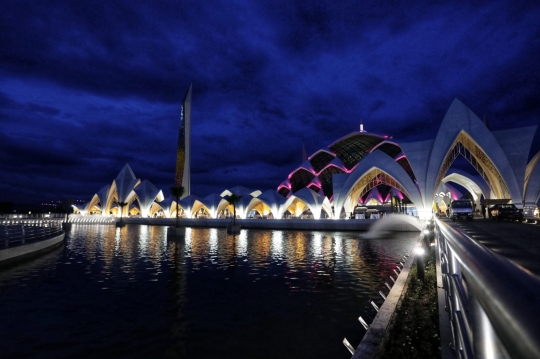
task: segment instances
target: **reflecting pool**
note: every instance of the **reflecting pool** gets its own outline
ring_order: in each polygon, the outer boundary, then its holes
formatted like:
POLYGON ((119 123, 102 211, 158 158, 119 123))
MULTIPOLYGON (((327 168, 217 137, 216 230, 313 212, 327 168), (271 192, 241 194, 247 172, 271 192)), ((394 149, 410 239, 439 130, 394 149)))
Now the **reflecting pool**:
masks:
POLYGON ((411 249, 419 233, 404 233, 389 239, 363 239, 360 232, 319 232, 244 230, 237 236, 227 235, 224 229, 187 229, 185 242, 167 241, 165 227, 137 225, 126 225, 123 229, 101 225, 73 225, 65 245, 37 259, 0 270, 0 357, 8 358, 250 358, 350 358, 349 354, 341 342, 345 336, 356 347, 365 332, 357 319, 360 315, 369 323, 376 314, 369 300, 382 304, 378 291, 389 292, 384 285, 399 259, 411 249))

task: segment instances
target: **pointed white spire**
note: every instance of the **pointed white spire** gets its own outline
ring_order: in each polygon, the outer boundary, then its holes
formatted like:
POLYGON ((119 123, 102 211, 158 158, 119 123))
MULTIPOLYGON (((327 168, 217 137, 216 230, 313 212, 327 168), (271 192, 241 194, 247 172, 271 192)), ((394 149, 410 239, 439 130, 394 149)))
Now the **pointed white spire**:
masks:
POLYGON ((363 127, 363 123, 361 119, 360 126, 360 131, 358 132, 366 132, 363 127))

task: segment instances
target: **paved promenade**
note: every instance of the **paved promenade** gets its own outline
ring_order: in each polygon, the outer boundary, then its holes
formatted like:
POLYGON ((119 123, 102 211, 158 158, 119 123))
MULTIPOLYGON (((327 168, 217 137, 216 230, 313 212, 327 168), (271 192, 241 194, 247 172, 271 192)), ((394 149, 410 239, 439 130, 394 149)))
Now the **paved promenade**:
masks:
POLYGON ((539 277, 540 277, 540 225, 507 221, 495 222, 488 219, 476 218, 472 221, 457 221, 453 223, 448 219, 442 219, 452 226, 458 226, 466 233, 483 245, 497 253, 502 255, 539 277))

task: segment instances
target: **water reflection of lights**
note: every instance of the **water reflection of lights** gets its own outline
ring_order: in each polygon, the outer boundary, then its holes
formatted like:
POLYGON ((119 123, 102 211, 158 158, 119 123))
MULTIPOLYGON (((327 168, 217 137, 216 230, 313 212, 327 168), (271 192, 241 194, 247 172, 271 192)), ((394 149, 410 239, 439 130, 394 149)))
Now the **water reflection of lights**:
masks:
POLYGON ((271 239, 272 249, 272 256, 276 258, 282 258, 283 256, 283 231, 274 231, 273 230, 271 239))
POLYGON ((116 256, 119 254, 120 250, 121 237, 120 232, 118 229, 115 234, 115 246, 114 255, 116 256))
POLYGON ((318 232, 314 232, 313 235, 312 248, 314 256, 315 255, 320 255, 322 252, 322 234, 318 232))
POLYGON ((139 230, 139 255, 146 255, 147 253, 149 241, 149 227, 146 225, 140 225, 139 230))
POLYGON ((335 243, 334 248, 336 256, 336 257, 341 258, 342 258, 343 254, 343 240, 341 236, 335 235, 337 236, 334 236, 335 243))
POLYGON ((192 242, 192 237, 193 233, 192 232, 192 228, 185 228, 185 248, 188 252, 189 251, 191 250, 192 242))
MULTIPOLYGON (((120 347, 126 340, 122 330, 125 323, 116 324, 102 314, 103 308, 110 308, 121 317, 130 317, 130 327, 144 331, 150 323, 154 329, 151 349, 157 351, 167 347, 171 341, 170 328, 186 331, 179 339, 190 338, 185 343, 194 355, 210 340, 216 342, 230 335, 230 327, 237 329, 248 327, 238 336, 250 336, 252 329, 247 326, 238 326, 238 319, 229 313, 244 313, 256 304, 269 310, 265 324, 270 332, 292 334, 309 329, 308 335, 317 335, 317 323, 324 322, 333 331, 350 332, 357 327, 342 329, 348 319, 360 315, 369 321, 374 315, 373 308, 364 308, 358 304, 374 296, 388 277, 390 269, 399 257, 415 243, 417 236, 406 241, 369 239, 369 250, 365 250, 367 241, 352 234, 321 232, 274 230, 243 230, 239 236, 227 236, 224 229, 185 229, 185 242, 167 240, 167 228, 130 225, 118 230, 111 226, 83 226, 74 224, 67 244, 69 259, 62 254, 49 256, 50 260, 25 270, 30 278, 26 284, 34 291, 45 291, 42 297, 48 300, 68 296, 73 297, 75 301, 85 303, 89 289, 107 289, 104 295, 92 296, 91 301, 99 304, 90 306, 76 319, 89 329, 98 326, 110 331, 106 342, 120 347), (185 318, 202 323, 209 317, 213 318, 212 330, 196 331, 185 318), (124 299, 139 298, 142 291, 152 293, 157 300, 133 300, 127 308, 124 299), (290 324, 284 330, 282 317, 300 318, 302 323, 297 326, 290 324), (212 300, 211 308, 183 304, 212 300), (210 263, 208 254, 217 248, 217 252, 210 263), (51 275, 58 276, 58 280, 50 281, 51 275), (39 284, 45 281, 49 283, 45 288, 39 284), (313 312, 323 313, 313 319, 313 312), (240 253, 241 257, 234 256, 233 250, 240 253), (74 269, 82 274, 71 275, 74 269)), ((19 288, 21 274, 17 272, 9 279, 2 273, 2 287, 8 284, 6 303, 16 304, 15 298, 25 298, 29 288, 19 288)), ((47 323, 19 330, 36 329, 30 334, 35 336, 47 329, 47 323)), ((32 319, 27 308, 21 307, 15 312, 27 321, 32 319)), ((74 352, 84 354, 84 344, 74 347, 74 352)), ((250 347, 254 352, 266 349, 263 343, 262 348, 250 347)), ((136 350, 147 350, 148 346, 130 348, 136 350)), ((68 317, 66 321, 58 324, 69 327, 68 317)), ((15 343, 24 348, 24 340, 15 343)), ((318 350, 329 347, 325 342, 318 350)), ((337 357, 333 352, 324 357, 337 357)), ((280 345, 281 337, 277 340, 273 345, 280 345)), ((82 344, 88 338, 81 337, 82 344)), ((485 336, 492 341, 497 338, 485 336)))
POLYGON ((209 250, 210 254, 217 254, 218 246, 218 230, 215 228, 211 228, 209 231, 209 250))
POLYGON ((247 256, 247 252, 248 242, 247 238, 248 236, 248 231, 246 230, 241 230, 238 239, 238 255, 241 256, 247 256))

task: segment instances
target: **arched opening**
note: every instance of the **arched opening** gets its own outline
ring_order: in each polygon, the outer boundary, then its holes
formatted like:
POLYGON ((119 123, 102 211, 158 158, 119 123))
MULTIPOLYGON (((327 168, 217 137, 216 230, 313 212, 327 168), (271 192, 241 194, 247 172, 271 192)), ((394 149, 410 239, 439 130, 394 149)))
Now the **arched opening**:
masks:
POLYGON ((271 208, 264 202, 260 200, 254 198, 248 207, 248 218, 262 219, 266 219, 270 217, 274 217, 270 214, 272 214, 271 208), (257 214, 253 213, 254 210, 257 214))
MULTIPOLYGON (((233 206, 229 204, 230 205, 225 206, 218 214, 218 218, 222 218, 231 219, 233 218, 234 211, 233 206)), ((241 219, 240 218, 238 211, 237 212, 237 219, 241 219)))
POLYGON ((483 178, 489 187, 496 199, 506 199, 511 200, 510 192, 502 176, 499 171, 483 150, 465 131, 461 131, 455 140, 443 161, 434 186, 436 190, 452 165, 458 156, 463 156, 483 178))
MULTIPOLYGON (((348 217, 353 213, 356 205, 361 202, 360 199, 367 195, 370 191, 378 186, 384 185, 393 188, 398 191, 403 198, 400 198, 400 205, 403 199, 408 203, 414 204, 410 199, 412 198, 406 189, 393 177, 379 168, 372 168, 356 181, 348 193, 341 212, 340 218, 348 217)), ((394 212, 394 207, 391 206, 390 211, 394 212)), ((404 207, 395 207, 399 209, 404 207)))
MULTIPOLYGON (((178 210, 179 214, 178 217, 181 218, 187 218, 185 211, 181 206, 178 206, 178 210)), ((174 205, 171 209, 171 217, 169 218, 176 218, 176 205, 174 205)))
POLYGON ((128 216, 140 216, 140 212, 139 208, 135 207, 131 208, 130 208, 128 212, 128 216))
POLYGON ((332 218, 332 214, 324 207, 322 208, 321 209, 321 214, 320 219, 328 219, 332 218))
POLYGON ((302 212, 300 216, 301 219, 312 219, 314 218, 313 214, 309 208, 308 208, 302 212))
POLYGON ((297 198, 295 198, 291 204, 286 210, 290 213, 291 213, 292 217, 296 218, 300 218, 304 211, 308 210, 308 206, 301 200, 297 198))

